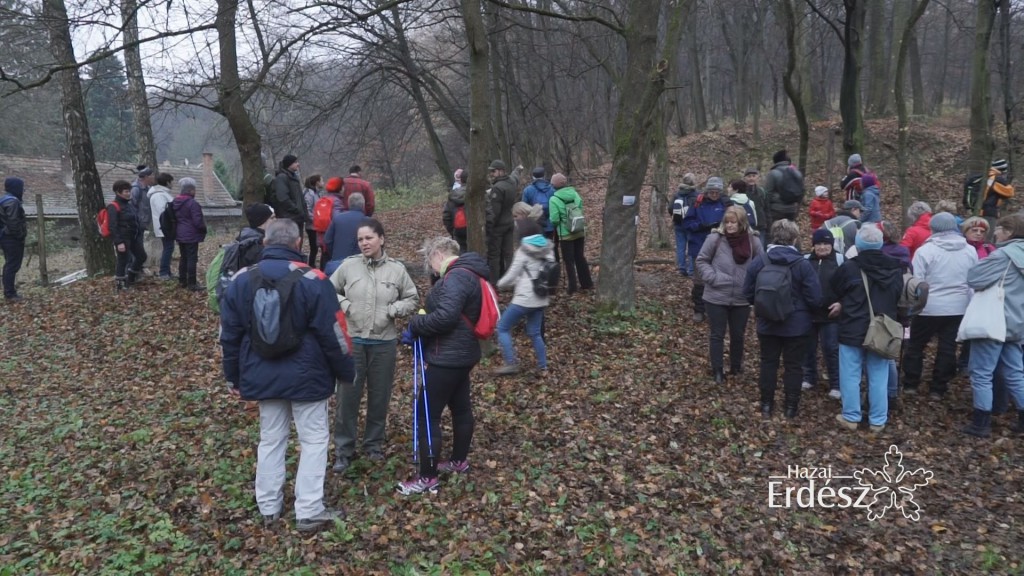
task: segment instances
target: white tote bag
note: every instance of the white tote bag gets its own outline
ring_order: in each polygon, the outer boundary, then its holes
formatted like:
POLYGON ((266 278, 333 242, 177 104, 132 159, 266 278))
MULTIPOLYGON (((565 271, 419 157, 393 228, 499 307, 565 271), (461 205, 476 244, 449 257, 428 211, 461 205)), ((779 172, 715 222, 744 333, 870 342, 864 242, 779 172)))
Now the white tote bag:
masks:
POLYGON ((1006 336, 1006 322, 1004 304, 1005 295, 1004 286, 1006 276, 1012 261, 1008 265, 999 283, 984 290, 975 292, 965 312, 956 337, 958 342, 975 339, 989 339, 1004 343, 1006 336))

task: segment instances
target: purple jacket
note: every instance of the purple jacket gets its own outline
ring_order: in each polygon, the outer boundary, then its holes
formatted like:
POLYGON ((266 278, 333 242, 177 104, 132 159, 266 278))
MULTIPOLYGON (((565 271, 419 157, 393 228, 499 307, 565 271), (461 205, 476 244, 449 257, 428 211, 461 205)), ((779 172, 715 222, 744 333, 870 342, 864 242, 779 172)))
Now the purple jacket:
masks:
POLYGON ((881 249, 882 253, 895 259, 900 263, 903 273, 913 272, 909 249, 906 247, 896 243, 885 243, 881 249))
POLYGON ((173 201, 172 205, 177 217, 176 238, 177 242, 185 244, 204 242, 207 230, 201 206, 195 200, 192 195, 178 195, 173 201))

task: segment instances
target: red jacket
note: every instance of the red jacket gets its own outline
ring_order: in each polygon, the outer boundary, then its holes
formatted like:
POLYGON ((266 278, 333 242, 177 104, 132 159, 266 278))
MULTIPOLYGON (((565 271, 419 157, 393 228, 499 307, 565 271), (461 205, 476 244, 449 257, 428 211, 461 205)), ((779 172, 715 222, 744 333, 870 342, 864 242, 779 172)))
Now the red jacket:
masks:
POLYGON ((809 209, 810 222, 812 231, 818 229, 823 225, 824 221, 828 220, 836 216, 836 210, 831 200, 827 197, 816 197, 810 202, 809 209))
POLYGON ((915 253, 931 235, 930 222, 932 216, 929 212, 919 217, 917 221, 910 227, 906 231, 900 244, 908 248, 910 254, 910 258, 913 259, 915 253))
POLYGON ((364 212, 367 217, 374 215, 374 192, 371 184, 367 181, 353 174, 351 174, 343 179, 344 185, 344 189, 345 209, 348 210, 348 199, 351 194, 356 192, 360 193, 364 196, 365 202, 364 212))

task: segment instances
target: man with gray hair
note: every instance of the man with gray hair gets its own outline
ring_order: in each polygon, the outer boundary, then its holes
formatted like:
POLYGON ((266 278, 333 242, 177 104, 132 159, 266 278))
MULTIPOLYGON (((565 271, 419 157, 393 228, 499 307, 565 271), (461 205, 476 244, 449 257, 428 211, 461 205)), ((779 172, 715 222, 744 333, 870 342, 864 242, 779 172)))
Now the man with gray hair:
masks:
POLYGON ((345 517, 343 511, 326 508, 323 501, 329 442, 328 400, 334 393, 336 379, 344 386, 353 383, 354 373, 350 341, 334 288, 323 273, 305 265, 300 249, 302 239, 296 222, 283 218, 268 224, 262 258, 258 264, 240 270, 229 284, 221 305, 221 344, 223 351, 223 370, 231 393, 259 404, 260 431, 255 482, 255 498, 266 525, 274 525, 283 513, 287 447, 291 422, 295 424, 301 449, 295 481, 296 529, 309 533, 345 517))
POLYGON ((348 211, 334 213, 331 222, 324 235, 324 247, 327 263, 323 268, 329 277, 345 258, 360 253, 357 240, 357 233, 360 226, 367 217, 365 213, 365 199, 362 193, 354 192, 348 197, 348 211))

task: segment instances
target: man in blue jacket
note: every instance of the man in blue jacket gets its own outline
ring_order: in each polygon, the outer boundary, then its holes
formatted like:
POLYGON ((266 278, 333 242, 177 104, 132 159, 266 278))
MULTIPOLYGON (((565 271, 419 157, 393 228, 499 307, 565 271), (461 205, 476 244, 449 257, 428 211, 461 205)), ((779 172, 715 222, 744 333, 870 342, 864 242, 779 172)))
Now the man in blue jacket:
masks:
MULTIPOLYGON (((703 244, 711 230, 720 225, 726 208, 722 195, 724 184, 722 178, 713 176, 709 178, 705 186, 704 193, 699 195, 693 206, 687 212, 683 220, 682 226, 688 234, 688 251, 694 264, 703 244)), ((694 322, 703 322, 705 309, 703 299, 704 286, 699 274, 694 277, 691 293, 694 309, 694 322)))
POLYGON ((334 392, 336 379, 351 385, 354 372, 345 320, 333 288, 321 271, 307 267, 300 251, 301 235, 296 222, 283 218, 268 224, 262 258, 257 265, 240 270, 229 285, 221 306, 221 345, 223 349, 223 370, 231 392, 246 400, 259 401, 260 435, 255 483, 255 498, 266 525, 279 521, 283 509, 287 446, 291 422, 295 423, 301 450, 295 481, 296 529, 302 532, 314 531, 344 517, 344 512, 324 507, 323 498, 329 439, 328 400, 334 392), (273 329, 301 337, 296 347, 271 358, 257 351, 273 329), (278 307, 255 305, 274 302, 264 289, 268 283, 274 284, 278 307), (283 295, 287 281, 296 270, 301 274, 288 296, 283 295), (294 328, 290 331, 281 326, 290 320, 294 328), (263 277, 260 286, 254 286, 254 277, 263 277))

